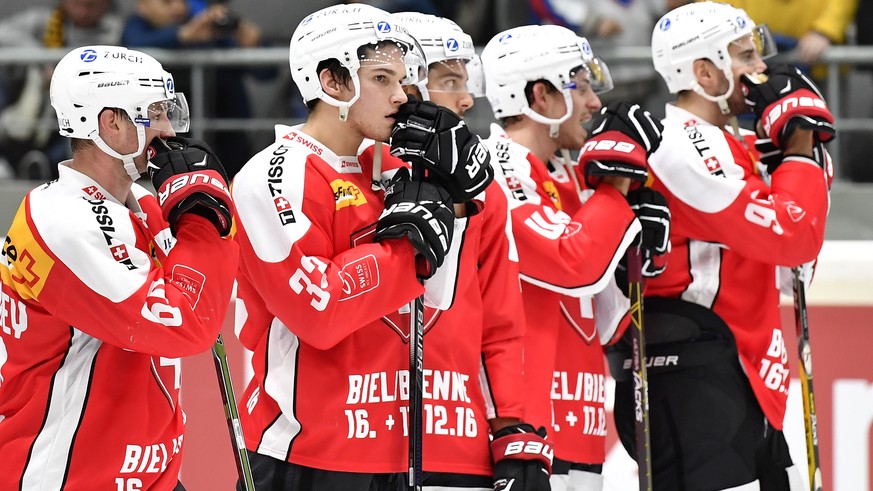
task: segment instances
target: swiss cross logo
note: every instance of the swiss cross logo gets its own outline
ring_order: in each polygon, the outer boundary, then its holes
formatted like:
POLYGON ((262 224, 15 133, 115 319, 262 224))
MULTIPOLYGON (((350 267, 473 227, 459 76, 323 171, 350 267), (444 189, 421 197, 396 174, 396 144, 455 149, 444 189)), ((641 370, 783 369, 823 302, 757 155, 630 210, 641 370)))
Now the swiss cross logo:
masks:
POLYGON ((98 190, 97 186, 91 185, 83 188, 83 192, 97 199, 101 200, 105 200, 106 196, 98 190))
POLYGON ((286 225, 296 223, 296 218, 290 202, 282 196, 277 196, 274 200, 274 205, 276 209, 282 225, 286 225))
POLYGON ((287 201, 284 197, 280 196, 274 199, 274 203, 276 207, 276 210, 280 212, 290 208, 290 202, 287 201))
POLYGON ((719 160, 715 156, 711 156, 704 159, 704 163, 709 171, 712 173, 716 173, 721 171, 721 166, 719 160))
POLYGON ((120 244, 109 248, 113 257, 117 262, 121 262, 129 259, 128 251, 127 250, 125 244, 120 244))

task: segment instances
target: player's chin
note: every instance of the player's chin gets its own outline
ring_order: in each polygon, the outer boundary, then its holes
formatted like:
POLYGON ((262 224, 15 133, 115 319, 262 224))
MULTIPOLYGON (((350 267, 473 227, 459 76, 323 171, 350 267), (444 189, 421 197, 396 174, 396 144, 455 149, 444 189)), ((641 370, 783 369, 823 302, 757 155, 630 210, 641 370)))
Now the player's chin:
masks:
POLYGON ((387 142, 390 140, 391 135, 393 126, 393 118, 389 118, 392 122, 388 124, 376 126, 371 126, 365 135, 368 138, 376 141, 387 142))

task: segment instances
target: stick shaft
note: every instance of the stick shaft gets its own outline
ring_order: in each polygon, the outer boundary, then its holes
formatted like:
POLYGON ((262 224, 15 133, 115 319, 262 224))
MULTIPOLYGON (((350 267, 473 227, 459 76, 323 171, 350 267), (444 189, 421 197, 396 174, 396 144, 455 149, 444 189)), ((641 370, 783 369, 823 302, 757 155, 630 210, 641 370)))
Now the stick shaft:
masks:
POLYGON ((632 372, 634 387, 636 454, 636 459, 639 469, 639 491, 652 491, 651 451, 650 447, 648 390, 646 366, 645 345, 645 338, 643 328, 642 262, 639 246, 631 246, 627 251, 628 283, 630 304, 632 355, 632 372))
POLYGON ((234 449, 234 456, 240 482, 244 487, 244 491, 255 491, 254 483, 245 443, 237 406, 229 366, 227 360, 225 347, 220 333, 212 348, 212 352, 218 378, 219 385, 232 445, 234 449))
POLYGON ((423 410, 423 364, 424 306, 423 297, 419 296, 410 305, 410 337, 409 341, 410 369, 410 393, 408 410, 409 432, 409 489, 413 491, 421 491, 423 483, 423 463, 422 452, 423 430, 422 420, 423 410))
POLYGON ((794 300, 795 322, 798 346, 798 351, 803 404, 809 478, 811 491, 822 491, 822 479, 819 456, 817 420, 813 387, 813 378, 807 309, 803 279, 799 268, 794 268, 794 300))

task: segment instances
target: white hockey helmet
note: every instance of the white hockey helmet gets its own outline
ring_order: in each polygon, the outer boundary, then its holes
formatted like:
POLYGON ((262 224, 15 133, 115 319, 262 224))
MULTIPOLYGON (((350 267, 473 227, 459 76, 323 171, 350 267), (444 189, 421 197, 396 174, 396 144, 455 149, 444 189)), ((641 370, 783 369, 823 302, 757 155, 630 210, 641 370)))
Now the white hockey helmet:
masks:
POLYGON ((776 46, 766 25, 757 26, 744 10, 722 3, 706 1, 688 4, 670 11, 661 18, 654 28, 651 42, 654 67, 666 82, 670 93, 676 93, 683 90, 693 90, 713 102, 729 97, 733 90, 733 76, 728 48, 734 42, 748 38, 753 42, 761 58, 766 59, 776 53, 776 46), (706 94, 697 82, 693 69, 693 63, 699 59, 707 59, 724 72, 730 84, 729 88, 725 94, 715 97, 706 94))
MULTIPOLYGON (((402 84, 413 84, 426 78, 427 67, 422 49, 404 27, 396 23, 387 12, 366 4, 348 4, 328 7, 311 14, 302 20, 293 33, 290 44, 289 60, 293 79, 306 103, 317 98, 340 109, 340 118, 345 121, 350 106, 360 98, 360 81, 357 73, 362 61, 358 51, 360 47, 391 41, 403 50, 406 76, 402 84), (319 79, 318 66, 321 62, 335 58, 348 71, 356 94, 348 101, 340 101, 324 93, 319 79)), ((380 61, 380 53, 377 48, 367 53, 367 61, 380 61)), ((389 64, 392 60, 386 57, 384 61, 389 64)))
POLYGON ((495 117, 500 119, 512 116, 525 115, 540 123, 550 125, 550 136, 556 137, 561 123, 570 117, 573 109, 571 93, 581 81, 589 83, 593 91, 599 94, 609 90, 614 86, 607 64, 595 57, 588 41, 566 28, 554 25, 529 25, 510 29, 497 34, 487 44, 482 53, 482 60, 485 76, 485 89, 495 117), (526 84, 540 80, 548 81, 563 94, 567 110, 561 118, 555 119, 546 117, 530 109, 525 92, 526 84))
POLYGON ((164 131, 187 132, 189 127, 189 110, 184 94, 175 92, 175 83, 172 77, 157 60, 147 54, 122 47, 97 45, 76 48, 64 56, 55 67, 50 84, 50 101, 57 114, 60 135, 67 137, 92 140, 104 152, 123 161, 128 174, 135 180, 139 178, 132 159, 141 154, 146 144, 145 128, 149 127, 164 131), (108 146, 99 135, 98 115, 105 108, 117 108, 123 110, 137 128, 138 146, 136 152, 122 155, 108 146))
MULTIPOLYGON (((417 12, 402 12, 391 15, 394 19, 404 25, 417 41, 423 50, 428 66, 452 60, 462 60, 466 65, 468 80, 466 89, 472 97, 479 97, 484 96, 484 87, 482 69, 471 36, 467 34, 452 20, 445 18, 417 12)), ((415 84, 425 100, 429 100, 429 90, 440 90, 426 87, 426 79, 415 84)))

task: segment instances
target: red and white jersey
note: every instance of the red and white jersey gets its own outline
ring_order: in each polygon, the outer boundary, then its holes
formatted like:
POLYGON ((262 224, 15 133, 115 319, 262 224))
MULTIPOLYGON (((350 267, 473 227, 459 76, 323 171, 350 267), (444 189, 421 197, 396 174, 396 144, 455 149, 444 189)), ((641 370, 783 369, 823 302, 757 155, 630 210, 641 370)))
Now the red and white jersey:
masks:
POLYGON ((0 266, 2 289, 0 304, 0 489, 50 489, 54 490, 135 489, 172 490, 177 484, 184 438, 184 414, 179 403, 180 357, 202 352, 214 343, 228 307, 237 263, 237 244, 219 237, 213 225, 199 216, 188 214, 180 218, 177 238, 173 238, 154 197, 135 183, 127 203, 121 203, 90 178, 61 163, 58 180, 31 190, 18 210, 5 241, 0 266))
MULTIPOLYGON (((249 450, 309 467, 329 470, 372 473, 405 472, 407 465, 406 410, 409 384, 408 325, 393 326, 381 320, 426 292, 416 277, 414 249, 407 239, 373 242, 374 229, 384 206, 384 192, 371 184, 372 166, 353 156, 339 156, 298 128, 277 124, 275 142, 253 157, 236 176, 231 191, 236 204, 235 238, 241 246, 236 330, 243 345, 253 351, 254 378, 241 398, 241 416, 249 450)), ((431 373, 426 381, 428 391, 448 391, 449 397, 457 397, 466 383, 444 373, 431 373)), ((463 221, 456 220, 455 234, 461 241, 463 221)), ((455 259, 448 257, 444 267, 453 265, 455 259)), ((384 153, 386 162, 394 158, 384 153)))
MULTIPOLYGON (((828 190, 824 171, 814 161, 799 157, 786 158, 767 184, 758 173, 755 155, 726 130, 712 125, 673 105, 667 105, 662 144, 649 160, 654 180, 653 188, 666 195, 672 214, 671 251, 666 272, 648 283, 645 295, 678 298, 710 308, 726 322, 735 337, 741 362, 765 414, 774 427, 782 429, 789 381, 789 357, 784 344, 778 307, 777 265, 793 266, 815 259, 822 245, 828 209, 828 190)), ((749 148, 753 148, 754 136, 744 133, 749 148)))
MULTIPOLYGON (((522 341, 525 325, 518 274, 518 263, 508 216, 506 198, 496 183, 492 184, 477 198, 485 204, 481 212, 464 220, 466 227, 462 239, 454 301, 449 308, 442 310, 426 307, 425 315, 424 369, 425 373, 423 463, 425 471, 482 475, 493 475, 488 420, 496 417, 523 418, 522 341)), ((409 324, 409 309, 405 306, 401 311, 382 318, 383 322, 405 333, 409 324)), ((383 159, 383 179, 392 174, 400 160, 383 159)), ((373 150, 371 146, 361 156, 361 163, 372 161, 373 150)))
MULTIPOLYGON (((423 463, 425 471, 486 475, 493 475, 488 420, 499 417, 524 419, 522 355, 523 351, 524 315, 519 282, 517 257, 511 239, 505 197, 495 184, 485 190, 483 211, 467 219, 468 224, 462 244, 454 303, 446 310, 426 309, 425 322, 424 367, 425 371, 423 463), (450 375, 454 381, 437 391, 438 373, 447 380, 450 375), (427 378, 430 370, 434 375, 429 391, 427 378)), ((388 322, 409 325, 408 315, 393 314, 388 322)))
MULTIPOLYGON (((578 462, 575 456, 601 455, 572 449, 604 445, 599 431, 587 432, 594 440, 576 440, 586 433, 577 430, 585 425, 584 414, 569 415, 573 408, 601 404, 584 398, 586 375, 603 374, 602 353, 599 340, 588 342, 570 330, 571 326, 562 309, 562 298, 566 299, 565 307, 574 314, 593 295, 607 287, 612 280, 615 267, 629 244, 640 230, 640 224, 621 193, 609 185, 600 186, 583 205, 569 179, 557 179, 549 173, 549 168, 522 146, 512 141, 498 125, 492 125, 492 135, 486 142, 491 152, 495 178, 507 196, 519 257, 523 299, 527 321, 525 340, 525 420, 536 426, 547 426, 555 446, 556 456, 578 462), (557 410, 553 412, 552 393, 558 394, 557 410), (581 375, 582 384, 577 391, 576 382, 581 375), (560 366, 556 363, 559 358, 568 363, 560 366), (565 398, 571 407, 563 406, 565 398), (574 416, 580 419, 570 424, 574 416)), ((589 325, 581 328, 588 333, 589 325)))
MULTIPOLYGON (((605 384, 606 373, 602 345, 614 332, 600 333, 594 319, 598 313, 595 300, 612 292, 602 291, 593 296, 576 297, 569 295, 561 295, 557 320, 559 326, 555 366, 550 395, 552 403, 552 425, 549 432, 554 443, 556 457, 569 462, 591 464, 602 464, 605 460, 606 431, 605 384)), ((575 170, 566 164, 562 158, 553 157, 548 166, 551 177, 557 187, 563 209, 568 214, 575 214, 593 193, 591 189, 577 189, 571 174, 575 170)), ((612 280, 609 287, 617 289, 612 280)))

